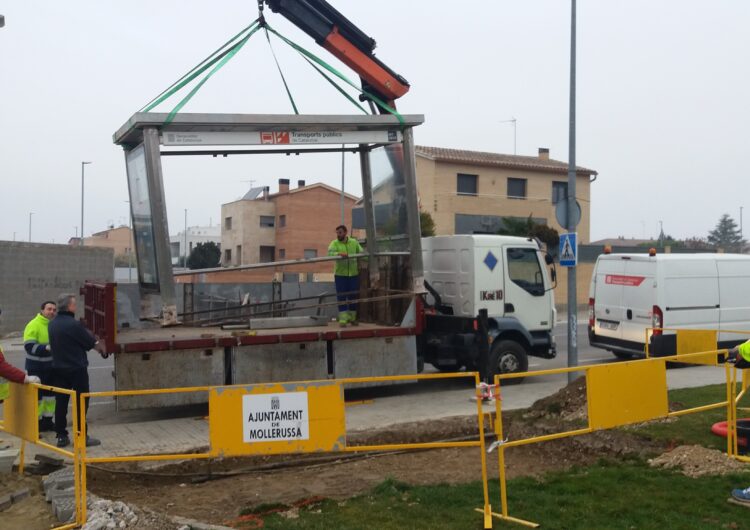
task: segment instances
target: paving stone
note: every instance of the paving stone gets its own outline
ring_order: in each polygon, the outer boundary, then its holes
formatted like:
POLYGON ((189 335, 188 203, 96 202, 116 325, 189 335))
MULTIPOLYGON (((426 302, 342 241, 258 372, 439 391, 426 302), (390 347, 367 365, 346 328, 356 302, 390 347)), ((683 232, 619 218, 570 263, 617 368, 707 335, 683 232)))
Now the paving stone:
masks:
POLYGON ((5 496, 0 496, 0 511, 4 511, 12 505, 12 499, 10 495, 3 495, 5 496))
POLYGON ((67 522, 73 519, 75 514, 75 503, 73 499, 67 501, 61 500, 55 503, 54 502, 55 515, 58 520, 63 523, 67 522))
POLYGON ((30 492, 29 488, 24 488, 14 492, 11 494, 12 502, 15 503, 20 501, 30 496, 30 492))

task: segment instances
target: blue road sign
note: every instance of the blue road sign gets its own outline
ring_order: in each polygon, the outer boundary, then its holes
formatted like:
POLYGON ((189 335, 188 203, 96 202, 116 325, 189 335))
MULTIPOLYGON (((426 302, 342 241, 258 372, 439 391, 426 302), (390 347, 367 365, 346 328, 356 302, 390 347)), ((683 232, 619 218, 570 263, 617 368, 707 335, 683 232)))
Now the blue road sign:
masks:
POLYGON ((560 235, 559 250, 559 262, 561 266, 570 267, 575 267, 577 264, 577 233, 565 233, 560 235))

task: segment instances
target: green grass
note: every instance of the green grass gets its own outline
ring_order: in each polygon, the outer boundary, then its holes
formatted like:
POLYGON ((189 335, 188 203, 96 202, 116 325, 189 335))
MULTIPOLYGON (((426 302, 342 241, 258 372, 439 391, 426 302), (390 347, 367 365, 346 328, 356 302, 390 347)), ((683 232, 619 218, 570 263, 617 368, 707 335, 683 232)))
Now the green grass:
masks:
MULTIPOLYGON (((627 428, 632 431, 655 440, 678 445, 695 444, 726 451, 726 439, 716 436, 709 431, 714 423, 727 420, 726 408, 722 408, 678 417, 677 420, 669 423, 653 423, 644 426, 627 428)), ((726 397, 726 385, 720 384, 694 388, 673 390, 669 392, 669 402, 673 404, 678 403, 681 409, 689 408, 723 401, 726 397)))
MULTIPOLYGON (((694 479, 669 470, 651 468, 642 461, 636 459, 617 463, 605 462, 567 472, 554 472, 540 478, 522 477, 508 481, 510 515, 541 523, 544 529, 670 530, 687 529, 750 529, 750 509, 728 504, 726 500, 732 488, 750 486, 750 473, 722 476, 706 476, 694 479)), ((328 500, 300 508, 298 519, 289 519, 275 513, 261 516, 267 529, 356 530, 363 529, 482 529, 482 516, 473 510, 482 504, 481 484, 409 486, 388 479, 369 493, 340 502, 328 500)), ((720 409, 683 416, 676 421, 628 428, 632 432, 668 444, 696 444, 725 451, 725 440, 710 433, 712 423, 726 419, 726 409, 720 409)), ((682 409, 722 401, 725 397, 725 385, 713 385, 698 388, 669 391, 669 403, 679 403, 682 409)), ((490 501, 495 512, 500 510, 497 480, 490 483, 490 501)), ((523 528, 495 520, 495 528, 523 528)))
MULTIPOLYGON (((595 529, 648 530, 750 528, 750 510, 726 503, 731 488, 750 485, 750 474, 694 479, 669 471, 653 469, 640 462, 604 463, 566 473, 551 473, 540 480, 532 478, 519 478, 508 481, 510 515, 542 523, 544 529, 586 530, 595 529)), ((316 505, 300 509, 298 519, 288 519, 278 515, 266 516, 264 529, 352 529, 476 529, 482 527, 482 516, 472 510, 482 504, 481 484, 477 483, 453 486, 445 485, 411 487, 388 480, 367 494, 341 502, 328 500, 316 505)), ((499 511, 497 481, 491 483, 491 502, 495 511, 499 511)), ((494 528, 521 528, 497 520, 494 528)))

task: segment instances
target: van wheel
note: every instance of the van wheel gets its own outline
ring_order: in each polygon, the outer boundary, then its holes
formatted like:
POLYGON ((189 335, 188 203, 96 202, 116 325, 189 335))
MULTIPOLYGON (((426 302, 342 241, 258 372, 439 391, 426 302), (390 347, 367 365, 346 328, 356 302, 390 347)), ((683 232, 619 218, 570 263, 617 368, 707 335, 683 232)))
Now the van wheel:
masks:
MULTIPOLYGON (((490 367, 490 378, 494 380, 494 376, 499 374, 516 373, 524 372, 528 371, 528 356, 524 347, 516 341, 510 340, 502 340, 495 343, 491 349, 489 361, 490 367)), ((524 378, 513 378, 501 382, 505 385, 518 384, 522 382, 524 378)))

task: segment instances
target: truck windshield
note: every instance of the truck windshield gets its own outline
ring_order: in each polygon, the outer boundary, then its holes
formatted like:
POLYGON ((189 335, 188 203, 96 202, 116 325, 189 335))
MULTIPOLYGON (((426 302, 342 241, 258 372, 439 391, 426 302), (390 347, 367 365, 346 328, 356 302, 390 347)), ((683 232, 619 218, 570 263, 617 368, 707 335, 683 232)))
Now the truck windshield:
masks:
POLYGON ((507 269, 510 280, 517 285, 534 296, 543 296, 545 292, 544 282, 542 269, 537 256, 537 250, 530 248, 511 248, 507 250, 507 269))

